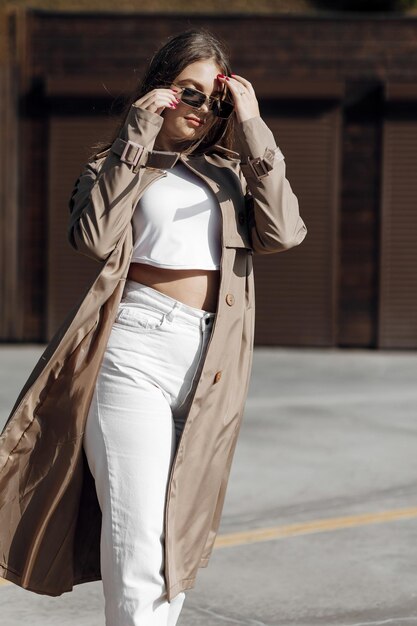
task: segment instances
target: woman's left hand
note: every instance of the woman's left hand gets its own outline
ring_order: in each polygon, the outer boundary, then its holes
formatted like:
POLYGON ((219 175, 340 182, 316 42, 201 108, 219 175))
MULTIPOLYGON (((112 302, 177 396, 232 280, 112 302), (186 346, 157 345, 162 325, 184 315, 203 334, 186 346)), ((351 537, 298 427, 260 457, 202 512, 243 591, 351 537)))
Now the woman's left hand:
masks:
POLYGON ((241 76, 233 74, 229 77, 224 76, 219 74, 217 77, 220 83, 226 84, 232 94, 234 103, 235 112, 238 122, 242 122, 253 117, 260 116, 259 106, 252 84, 247 80, 241 76))

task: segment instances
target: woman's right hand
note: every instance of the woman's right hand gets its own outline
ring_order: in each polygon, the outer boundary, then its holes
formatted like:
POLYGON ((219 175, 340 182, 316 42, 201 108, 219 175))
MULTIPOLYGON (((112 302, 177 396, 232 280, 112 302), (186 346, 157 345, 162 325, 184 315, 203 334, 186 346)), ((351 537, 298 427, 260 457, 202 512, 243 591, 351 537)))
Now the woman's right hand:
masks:
POLYGON ((175 96, 175 92, 179 91, 175 88, 155 88, 134 102, 134 105, 148 110, 155 113, 160 114, 166 107, 175 108, 179 101, 175 96))

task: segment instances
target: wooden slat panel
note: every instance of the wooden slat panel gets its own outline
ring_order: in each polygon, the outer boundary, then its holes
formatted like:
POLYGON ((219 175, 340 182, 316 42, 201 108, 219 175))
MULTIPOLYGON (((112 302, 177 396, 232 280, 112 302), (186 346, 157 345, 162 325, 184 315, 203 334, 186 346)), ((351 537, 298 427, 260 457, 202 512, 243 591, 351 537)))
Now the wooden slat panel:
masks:
POLYGON ((305 116, 291 119, 264 116, 286 158, 286 175, 299 201, 300 213, 306 224, 308 233, 301 245, 284 252, 265 256, 254 255, 254 264, 256 295, 256 317, 255 340, 257 345, 316 346, 335 346, 337 308, 336 287, 338 259, 337 245, 338 239, 337 221, 338 213, 340 111, 336 107, 311 118, 305 116))
POLYGON ((0 66, 0 131, 2 139, 0 146, 0 159, 1 163, 0 174, 0 285, 0 339, 17 340, 22 338, 23 316, 23 308, 21 304, 21 293, 18 287, 19 257, 18 224, 19 213, 18 208, 18 176, 19 172, 18 163, 19 150, 17 112, 17 68, 11 63, 0 66))
POLYGON ((48 253, 48 309, 47 332, 49 340, 69 310, 75 303, 100 270, 101 265, 93 260, 74 251, 67 240, 67 229, 69 214, 68 202, 75 182, 90 154, 90 146, 100 140, 107 140, 114 125, 114 120, 98 116, 93 118, 89 117, 52 117, 50 121, 49 142, 49 230, 48 253))
MULTIPOLYGON (((99 76, 73 76, 47 76, 45 80, 45 96, 59 96, 104 97, 109 94, 128 94, 134 86, 127 76, 123 76, 103 74, 99 76)), ((294 81, 288 80, 281 82, 274 82, 268 85, 264 92, 267 97, 291 98, 330 99, 339 99, 343 97, 345 87, 343 82, 337 81, 311 81, 303 79, 294 81)), ((262 92, 257 85, 257 95, 262 97, 262 92)))
POLYGON ((414 102, 417 101, 417 85, 414 83, 405 82, 401 83, 397 83, 390 81, 385 84, 385 99, 388 101, 400 100, 405 101, 410 101, 414 102))
POLYGON ((416 208, 417 186, 416 168, 417 154, 417 120, 386 120, 384 127, 383 148, 383 176, 380 263, 379 339, 379 348, 417 348, 417 247, 416 243, 417 225, 417 212, 416 208))
POLYGON ((20 120, 19 133, 22 138, 20 145, 24 147, 19 158, 19 205, 20 209, 19 222, 19 288, 21 304, 21 313, 23 317, 22 336, 26 341, 41 341, 45 339, 47 257, 46 250, 48 238, 48 218, 46 206, 48 179, 47 173, 48 163, 48 152, 44 142, 48 132, 48 121, 43 115, 32 120, 25 117, 20 120))
POLYGON ((382 127, 381 112, 383 105, 383 93, 381 87, 372 81, 348 81, 346 87, 346 101, 343 108, 343 139, 341 176, 344 183, 341 190, 340 223, 339 321, 338 336, 338 345, 362 348, 375 348, 377 343, 379 226, 380 200, 380 182, 382 163, 381 139, 382 127))

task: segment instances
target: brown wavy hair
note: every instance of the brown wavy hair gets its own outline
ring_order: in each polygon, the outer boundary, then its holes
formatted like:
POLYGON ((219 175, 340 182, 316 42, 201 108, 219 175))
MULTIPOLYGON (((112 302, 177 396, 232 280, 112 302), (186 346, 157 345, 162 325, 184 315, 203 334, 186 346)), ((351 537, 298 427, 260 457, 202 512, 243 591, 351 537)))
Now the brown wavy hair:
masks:
MULTIPOLYGON (((90 148, 94 151, 89 158, 90 161, 100 152, 111 147, 113 142, 119 135, 124 125, 132 104, 144 95, 153 89, 172 84, 185 67, 195 62, 205 60, 213 60, 224 75, 230 75, 231 69, 228 50, 225 43, 203 27, 189 29, 171 37, 153 55, 142 79, 131 94, 127 96, 121 112, 119 122, 110 141, 97 143, 90 148)), ((233 149, 234 123, 234 117, 233 113, 228 119, 217 118, 206 134, 192 142, 187 142, 187 146, 184 150, 185 153, 203 153, 215 144, 219 144, 228 149, 233 149)), ((223 85, 223 91, 221 97, 228 101, 234 102, 228 91, 223 85)))

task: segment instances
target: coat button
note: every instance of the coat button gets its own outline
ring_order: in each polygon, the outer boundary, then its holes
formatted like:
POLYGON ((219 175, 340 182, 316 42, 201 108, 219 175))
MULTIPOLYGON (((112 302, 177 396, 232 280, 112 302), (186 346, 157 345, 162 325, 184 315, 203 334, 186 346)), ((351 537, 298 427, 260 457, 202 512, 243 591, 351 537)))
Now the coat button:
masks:
POLYGON ((230 306, 232 306, 235 302, 235 298, 233 294, 232 293, 228 293, 226 296, 226 303, 230 306))
POLYGON ((223 372, 219 371, 215 374, 214 379, 214 383, 216 383, 220 381, 222 374, 222 373, 223 372))
POLYGON ((243 225, 245 221, 245 216, 244 212, 240 211, 238 214, 238 220, 241 225, 243 225))

